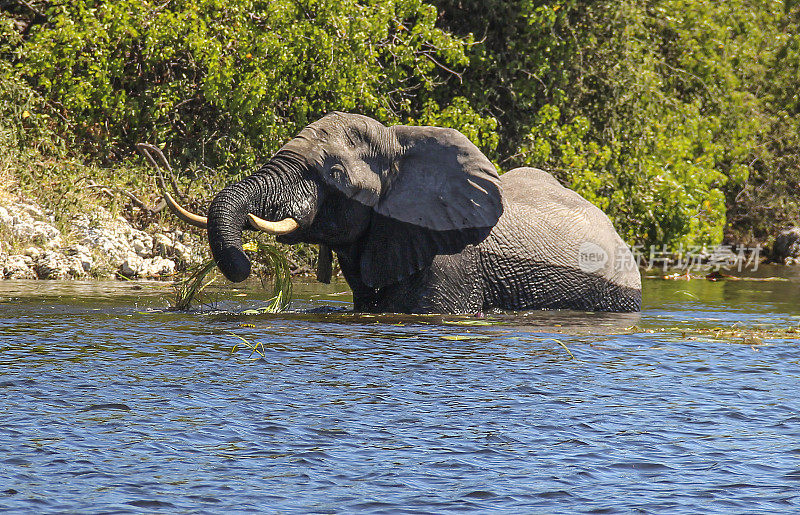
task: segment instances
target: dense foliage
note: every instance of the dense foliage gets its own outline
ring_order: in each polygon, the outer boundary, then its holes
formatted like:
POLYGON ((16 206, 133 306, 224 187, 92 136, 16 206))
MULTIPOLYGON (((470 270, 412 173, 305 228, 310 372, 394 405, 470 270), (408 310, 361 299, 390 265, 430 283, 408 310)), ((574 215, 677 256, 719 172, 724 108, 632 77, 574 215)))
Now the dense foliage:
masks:
POLYGON ((731 0, 725 3, 678 0, 359 0, 174 0, 170 2, 77 0, 59 4, 41 0, 5 3, 0 34, 2 117, 14 121, 26 136, 14 142, 37 142, 47 153, 66 146, 99 163, 114 164, 129 157, 136 141, 151 141, 166 147, 173 160, 186 169, 217 169, 203 176, 217 183, 228 174, 246 173, 307 123, 334 109, 364 113, 387 123, 448 125, 461 129, 503 169, 524 165, 550 170, 609 214, 622 234, 631 243, 675 246, 720 243, 726 228, 729 241, 762 240, 800 215, 800 98, 800 3, 788 0, 731 0))
POLYGON ((331 1, 179 0, 162 2, 83 0, 50 6, 46 12, 48 22, 33 28, 29 39, 18 54, 20 72, 68 118, 86 151, 111 161, 143 140, 159 142, 177 156, 236 171, 273 152, 308 122, 333 109, 361 112, 389 122, 400 122, 403 115, 418 109, 425 96, 440 80, 436 68, 464 66, 463 42, 434 27, 437 10, 419 0, 382 1, 365 5, 355 1, 331 1))
POLYGON ((508 165, 535 165, 552 170, 608 213, 629 241, 670 246, 719 243, 723 236, 727 211, 730 217, 729 237, 747 242, 752 235, 762 239, 774 232, 777 224, 797 222, 800 215, 798 201, 800 172, 797 111, 800 7, 798 3, 769 0, 731 0, 727 2, 696 2, 689 0, 601 0, 507 1, 435 0, 442 12, 443 26, 455 34, 473 34, 484 43, 471 48, 471 61, 460 93, 474 99, 478 111, 497 118, 501 135, 500 159, 508 158, 508 165))

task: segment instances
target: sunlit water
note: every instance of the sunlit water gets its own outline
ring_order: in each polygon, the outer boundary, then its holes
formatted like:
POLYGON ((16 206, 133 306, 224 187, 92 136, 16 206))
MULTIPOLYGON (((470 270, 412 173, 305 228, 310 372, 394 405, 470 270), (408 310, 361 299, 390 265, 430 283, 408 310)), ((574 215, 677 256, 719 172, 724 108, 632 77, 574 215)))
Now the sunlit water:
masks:
POLYGON ((686 333, 701 327, 783 329, 800 324, 800 271, 772 269, 791 278, 788 282, 645 281, 645 308, 640 316, 554 312, 463 317, 363 316, 343 312, 351 305, 342 283, 326 288, 298 285, 292 314, 247 316, 234 313, 263 305, 264 294, 257 288, 219 291, 208 298, 213 304, 191 313, 162 312, 171 289, 158 283, 0 281, 0 512, 118 512, 435 513, 468 511, 504 513, 639 513, 790 512, 800 511, 800 340, 765 332, 759 338, 686 333))

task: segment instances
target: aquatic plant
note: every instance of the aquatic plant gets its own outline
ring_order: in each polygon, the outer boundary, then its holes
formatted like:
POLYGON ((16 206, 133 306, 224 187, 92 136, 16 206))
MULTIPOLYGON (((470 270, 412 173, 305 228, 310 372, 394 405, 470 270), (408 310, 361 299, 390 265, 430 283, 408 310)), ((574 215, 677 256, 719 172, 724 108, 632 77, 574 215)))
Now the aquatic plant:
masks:
POLYGON ((235 352, 239 346, 243 345, 250 349, 251 351, 248 357, 255 360, 262 359, 266 359, 266 350, 261 342, 252 343, 243 337, 233 333, 227 332, 226 334, 237 338, 243 342, 234 345, 231 349, 231 355, 235 352), (252 358, 253 353, 259 354, 260 358, 252 358))
POLYGON ((736 324, 728 327, 678 327, 642 328, 635 325, 625 329, 630 334, 638 333, 661 334, 678 334, 683 339, 703 341, 716 341, 748 345, 761 345, 766 340, 800 340, 800 325, 791 325, 784 327, 775 326, 741 327, 736 324))
MULTIPOLYGON (((244 250, 255 253, 254 260, 262 265, 263 271, 261 277, 262 286, 268 290, 268 272, 271 268, 273 278, 272 295, 267 306, 254 310, 244 310, 242 314, 275 313, 285 310, 290 303, 292 291, 291 275, 287 259, 275 245, 254 241, 245 245, 244 250)), ((191 268, 187 271, 188 275, 174 283, 175 293, 175 299, 171 310, 188 310, 194 299, 198 297, 207 287, 215 282, 219 277, 216 271, 216 264, 212 258, 191 268), (207 280, 208 276, 213 273, 212 277, 207 280)))
MULTIPOLYGON (((260 311, 273 313, 285 310, 291 301, 292 289, 291 274, 287 260, 285 256, 277 246, 255 241, 244 246, 245 250, 258 251, 258 255, 265 264, 269 264, 273 272, 273 296, 270 300, 270 304, 266 307, 261 309, 260 311)), ((262 273, 261 278, 262 286, 267 290, 267 275, 262 273)))
POLYGON ((189 268, 186 275, 172 284, 175 291, 175 299, 171 309, 181 311, 189 310, 192 301, 208 286, 216 280, 216 272, 210 280, 206 281, 206 277, 214 271, 216 264, 212 259, 189 268))

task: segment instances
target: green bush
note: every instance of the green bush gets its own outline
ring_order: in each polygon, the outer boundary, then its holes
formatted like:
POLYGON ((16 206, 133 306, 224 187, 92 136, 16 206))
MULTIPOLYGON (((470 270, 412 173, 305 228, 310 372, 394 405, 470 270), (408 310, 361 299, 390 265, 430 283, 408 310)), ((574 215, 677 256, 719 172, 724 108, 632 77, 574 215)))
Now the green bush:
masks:
MULTIPOLYGON (((800 222, 800 3, 775 0, 735 0, 714 3, 670 0, 431 0, 435 7, 420 0, 271 0, 174 0, 170 2, 76 0, 58 5, 47 0, 30 0, 27 7, 5 8, 0 29, 0 152, 6 163, 25 155, 78 164, 85 158, 108 166, 129 160, 136 142, 149 141, 165 147, 175 166, 186 171, 196 193, 209 194, 234 175, 248 173, 309 122, 334 109, 364 113, 385 122, 455 126, 473 140, 503 171, 521 165, 546 168, 608 213, 629 243, 672 246, 764 241, 782 225, 800 222)), ((82 174, 92 173, 112 181, 114 171, 60 173, 56 165, 39 166, 31 182, 71 178, 68 190, 82 174)), ((149 187, 133 168, 122 181, 129 188, 149 187)))
POLYGON ((131 152, 137 141, 150 141, 165 146, 178 163, 196 163, 240 174, 266 158, 308 123, 333 110, 358 111, 389 123, 413 120, 419 106, 430 104, 429 93, 441 82, 437 70, 465 65, 464 41, 435 28, 436 10, 420 0, 394 0, 364 3, 353 0, 279 0, 268 2, 249 0, 179 0, 168 2, 79 0, 49 7, 47 24, 36 27, 18 54, 19 68, 27 79, 70 120, 87 153, 109 162, 131 152))
POLYGON ((508 168, 519 165, 537 166, 553 172, 609 214, 624 237, 631 243, 677 246, 719 243, 724 238, 748 242, 753 236, 762 241, 775 230, 774 224, 800 222, 797 99, 798 64, 800 57, 800 8, 796 2, 737 0, 712 4, 687 0, 621 1, 556 0, 531 2, 518 0, 437 0, 445 27, 461 37, 473 34, 484 41, 469 51, 471 65, 457 94, 476 99, 477 112, 497 119, 502 141, 494 158, 508 168), (732 217, 726 229, 726 210, 732 217))

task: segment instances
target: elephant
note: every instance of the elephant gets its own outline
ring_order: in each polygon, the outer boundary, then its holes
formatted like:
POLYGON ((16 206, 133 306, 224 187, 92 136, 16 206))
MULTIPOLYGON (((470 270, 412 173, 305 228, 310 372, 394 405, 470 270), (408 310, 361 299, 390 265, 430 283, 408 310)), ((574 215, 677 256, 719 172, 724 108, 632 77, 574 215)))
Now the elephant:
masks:
MULTIPOLYGON (((544 171, 533 168, 518 168, 499 175, 493 164, 471 141, 456 129, 399 125, 388 127, 366 116, 333 111, 304 128, 255 173, 224 188, 212 198, 206 217, 187 212, 165 192, 165 198, 174 212, 187 222, 206 228, 211 252, 222 274, 234 283, 245 280, 252 266, 242 247, 243 230, 265 230, 287 245, 303 242, 320 245, 320 261, 329 263, 335 252, 343 275, 352 290, 355 312, 443 313, 472 314, 497 310, 562 309, 621 312, 640 311, 641 277, 631 252, 602 211, 544 171)), ((323 270, 321 280, 331 279, 323 270)))

